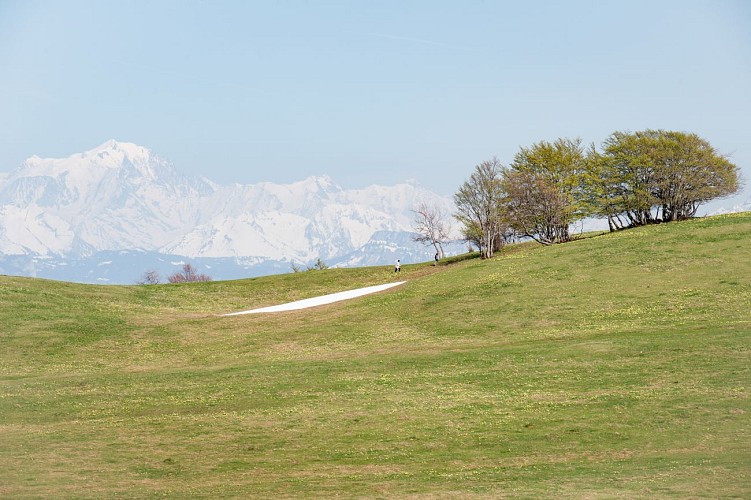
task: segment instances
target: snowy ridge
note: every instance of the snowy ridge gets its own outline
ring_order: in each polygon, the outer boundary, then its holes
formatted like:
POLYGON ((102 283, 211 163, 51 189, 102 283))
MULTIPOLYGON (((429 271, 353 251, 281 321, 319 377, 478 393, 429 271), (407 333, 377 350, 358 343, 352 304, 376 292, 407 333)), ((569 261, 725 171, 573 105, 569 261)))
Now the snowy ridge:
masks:
POLYGON ((412 183, 344 190, 327 176, 312 177, 290 184, 271 183, 220 185, 206 179, 182 175, 169 161, 138 145, 111 140, 91 150, 60 159, 45 159, 33 156, 12 172, 0 175, 0 255, 82 259, 100 252, 132 250, 197 258, 230 258, 247 260, 307 263, 317 258, 336 261, 369 243, 375 232, 382 231, 397 233, 411 231, 414 206, 423 201, 441 208, 447 215, 453 212, 453 200, 435 194, 412 183))

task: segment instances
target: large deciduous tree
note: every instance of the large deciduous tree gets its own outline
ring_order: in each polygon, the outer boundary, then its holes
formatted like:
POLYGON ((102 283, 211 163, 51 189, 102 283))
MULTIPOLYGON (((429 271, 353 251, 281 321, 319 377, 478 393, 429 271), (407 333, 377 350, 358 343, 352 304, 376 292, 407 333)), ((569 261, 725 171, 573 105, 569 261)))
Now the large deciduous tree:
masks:
POLYGON ((469 179, 465 181, 455 194, 454 199, 457 210, 455 217, 461 225, 465 239, 474 242, 478 247, 483 258, 492 257, 495 251, 503 245, 507 226, 504 222, 502 200, 502 175, 503 169, 498 159, 494 158, 476 166, 469 179))
POLYGON ((504 174, 503 189, 505 193, 505 203, 509 222, 515 231, 546 245, 568 241, 570 237, 569 228, 571 223, 588 215, 588 206, 584 188, 588 163, 580 139, 559 139, 552 143, 543 140, 527 148, 521 148, 510 167, 504 174))
POLYGON ((646 130, 632 133, 614 132, 603 144, 603 152, 599 158, 600 190, 599 195, 600 203, 598 214, 609 218, 611 229, 687 219, 694 216, 701 204, 713 199, 729 195, 737 191, 739 186, 738 168, 697 134, 659 130, 646 130))

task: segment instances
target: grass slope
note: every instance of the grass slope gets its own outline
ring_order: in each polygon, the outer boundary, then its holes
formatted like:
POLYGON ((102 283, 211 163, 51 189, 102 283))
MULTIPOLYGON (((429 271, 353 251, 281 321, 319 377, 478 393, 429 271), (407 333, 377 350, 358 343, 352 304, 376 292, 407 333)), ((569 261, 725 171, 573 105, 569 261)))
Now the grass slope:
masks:
POLYGON ((396 280, 390 269, 376 268, 319 271, 238 281, 156 286, 90 286, 2 276, 0 283, 0 497, 292 496, 631 497, 749 497, 751 493, 750 377, 751 301, 751 213, 630 230, 552 247, 517 245, 490 261, 468 260, 441 266, 404 266, 400 278, 410 282, 392 291, 306 311, 225 318, 219 314, 396 280))

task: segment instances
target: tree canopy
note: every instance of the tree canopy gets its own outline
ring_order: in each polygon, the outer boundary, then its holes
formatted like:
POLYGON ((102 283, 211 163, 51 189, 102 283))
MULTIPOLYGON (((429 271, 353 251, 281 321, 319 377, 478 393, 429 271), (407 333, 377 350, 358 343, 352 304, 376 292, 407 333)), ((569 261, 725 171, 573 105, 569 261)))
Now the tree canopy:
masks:
POLYGON ((476 166, 469 179, 465 181, 454 196, 457 212, 454 217, 462 224, 465 238, 477 245, 483 258, 491 258, 495 250, 503 245, 503 238, 506 228, 503 217, 502 167, 498 159, 494 158, 476 166))
POLYGON ((702 203, 737 192, 739 185, 738 168, 723 155, 719 154, 707 141, 692 133, 657 130, 647 130, 633 133, 615 132, 603 143, 603 152, 600 156, 599 172, 601 179, 598 196, 601 200, 599 214, 608 217, 613 225, 620 227, 681 220, 693 217, 702 203))
POLYGON ((495 158, 477 165, 471 176, 454 195, 457 211, 455 217, 462 225, 465 238, 477 244, 483 257, 491 257, 496 249, 502 246, 509 231, 532 238, 543 244, 561 243, 570 240, 569 229, 572 223, 589 216, 607 218, 611 230, 647 224, 682 220, 695 216, 700 205, 713 199, 733 194, 739 187, 739 169, 704 139, 693 133, 649 129, 637 132, 615 132, 602 143, 601 152, 593 146, 585 150, 580 139, 560 138, 553 142, 541 141, 529 147, 522 146, 507 169, 495 158))
POLYGON ((564 242, 570 240, 569 227, 571 223, 587 215, 583 185, 587 163, 580 139, 559 139, 552 143, 543 140, 527 148, 522 147, 515 157, 508 170, 504 172, 503 188, 505 197, 504 207, 510 224, 518 232, 545 244, 564 242))

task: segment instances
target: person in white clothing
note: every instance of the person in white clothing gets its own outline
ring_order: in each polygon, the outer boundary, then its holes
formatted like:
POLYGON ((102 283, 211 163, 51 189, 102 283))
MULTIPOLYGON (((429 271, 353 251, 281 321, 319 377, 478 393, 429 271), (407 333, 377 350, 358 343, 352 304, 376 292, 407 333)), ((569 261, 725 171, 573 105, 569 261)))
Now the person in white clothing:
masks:
POLYGON ((399 273, 400 271, 400 261, 398 258, 395 264, 395 273, 399 273))

